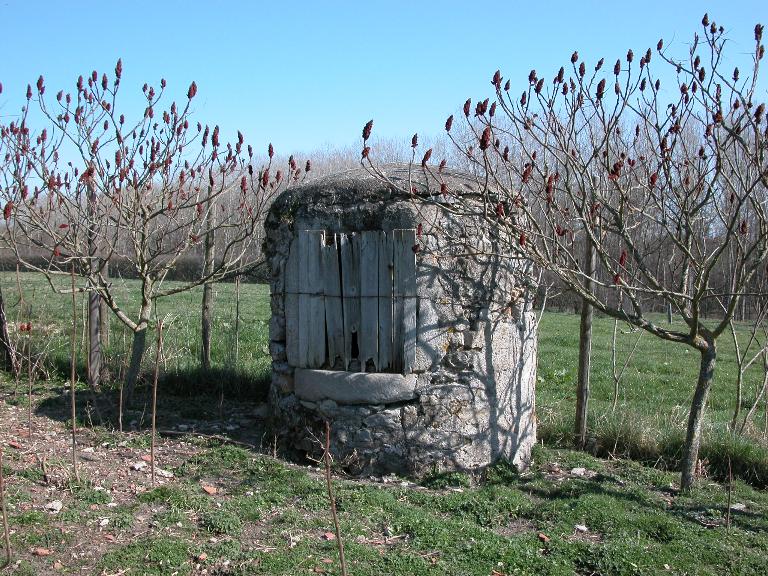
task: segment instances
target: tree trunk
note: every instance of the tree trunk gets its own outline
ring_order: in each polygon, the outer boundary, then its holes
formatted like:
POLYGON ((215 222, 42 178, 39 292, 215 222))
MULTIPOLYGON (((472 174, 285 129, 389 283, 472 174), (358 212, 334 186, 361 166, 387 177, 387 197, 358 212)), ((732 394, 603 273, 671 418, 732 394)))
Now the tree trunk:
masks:
POLYGON ((743 380, 744 374, 742 366, 738 366, 736 389, 733 414, 730 426, 731 431, 736 432, 737 423, 741 412, 741 407, 743 400, 743 380))
POLYGON ((126 374, 124 388, 124 401, 126 406, 132 406, 135 389, 140 374, 142 361, 146 348, 146 340, 151 312, 151 304, 146 303, 142 308, 139 322, 137 328, 134 332, 133 337, 130 362, 126 374))
POLYGON ((668 324, 672 324, 673 320, 672 305, 671 303, 667 303, 667 322, 668 324))
POLYGON ((585 299, 582 304, 580 323, 578 376, 577 387, 575 432, 577 448, 581 449, 585 448, 587 433, 587 423, 589 394, 592 336, 593 308, 585 299))
POLYGON ((707 341, 700 350, 701 357, 699 375, 689 414, 681 471, 681 490, 687 490, 691 488, 695 480, 699 451, 701 443, 701 432, 703 417, 708 395, 713 379, 716 360, 716 345, 714 341, 707 341))
MULTIPOLYGON (((206 282, 203 287, 203 292, 201 316, 201 369, 207 373, 211 368, 212 311, 213 305, 213 287, 210 282, 206 282)), ((204 243, 204 252, 203 275, 208 276, 213 272, 214 264, 215 237, 214 233, 213 208, 211 204, 209 190, 209 199, 207 200, 206 219, 207 232, 204 243)))
MULTIPOLYGON (((80 479, 77 464, 76 435, 77 430, 76 407, 76 381, 77 331, 77 309, 75 275, 75 265, 73 261, 71 268, 72 310, 71 347, 70 370, 70 397, 71 419, 71 454, 73 467, 72 472, 78 483, 80 479)), ((31 395, 30 397, 30 407, 31 405, 31 395)), ((30 379, 30 388, 31 386, 31 377, 30 379)))
POLYGON ((96 235, 93 222, 95 218, 96 192, 90 181, 87 186, 87 207, 88 225, 87 230, 88 252, 90 265, 89 280, 89 286, 91 290, 88 294, 88 318, 87 322, 88 338, 87 371, 88 383, 92 391, 97 392, 100 388, 102 354, 100 330, 100 296, 93 289, 95 283, 94 278, 99 269, 99 259, 97 255, 96 235))
POLYGON ((234 369, 236 370, 239 363, 239 343, 240 321, 240 282, 241 276, 238 274, 235 279, 235 296, 236 300, 235 315, 235 331, 234 354, 234 369))
MULTIPOLYGON (((108 348, 110 340, 110 314, 111 312, 106 302, 102 297, 99 301, 100 309, 99 315, 100 325, 100 330, 101 346, 102 350, 106 350, 108 348)), ((104 261, 102 265, 102 275, 105 279, 109 277, 109 261, 104 261)))
POLYGON ((203 289, 201 324, 201 366, 202 370, 208 372, 211 368, 211 353, 212 321, 213 293, 212 283, 205 283, 203 289))
POLYGON ((14 348, 8 333, 7 319, 5 311, 2 289, 0 288, 0 357, 2 357, 3 366, 6 371, 10 371, 15 374, 16 370, 15 353, 14 348))
POLYGON ((100 329, 101 327, 100 319, 101 313, 100 304, 101 298, 97 292, 88 292, 88 350, 87 373, 89 386, 93 392, 100 392, 102 354, 100 329))
MULTIPOLYGON (((579 353, 578 376, 576 397, 575 444, 580 450, 586 446, 589 392, 592 337, 592 330, 593 308, 584 298, 581 308, 579 344, 579 353)), ((585 244, 585 267, 586 277, 584 281, 584 286, 587 293, 591 292, 594 284, 592 278, 595 272, 596 262, 594 246, 587 237, 585 244)))

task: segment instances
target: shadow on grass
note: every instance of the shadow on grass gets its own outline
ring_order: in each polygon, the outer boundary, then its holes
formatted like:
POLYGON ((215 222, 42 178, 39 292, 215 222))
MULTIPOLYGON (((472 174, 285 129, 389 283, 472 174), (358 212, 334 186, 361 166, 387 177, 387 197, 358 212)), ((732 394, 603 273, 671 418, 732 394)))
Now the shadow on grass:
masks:
MULTIPOLYGON (((213 367, 207 371, 197 367, 179 368, 161 373, 158 385, 159 390, 181 396, 194 396, 209 394, 230 396, 253 402, 263 402, 267 398, 270 382, 270 372, 241 370, 225 367, 213 367)), ((71 373, 69 358, 55 357, 52 362, 51 375, 57 376, 63 380, 69 381, 71 373)), ((79 382, 87 382, 87 369, 84 362, 77 362, 76 367, 76 377, 79 382)), ((152 374, 145 371, 139 378, 139 387, 149 388, 151 386, 152 374)), ((115 390, 119 389, 119 382, 109 380, 103 388, 115 390)))
MULTIPOLYGON (((678 471, 684 450, 684 437, 681 431, 659 431, 656 436, 643 433, 640 425, 633 428, 630 422, 610 423, 609 425, 593 426, 584 451, 600 458, 620 458, 632 460, 653 468, 669 471, 678 471)), ((723 482, 728 480, 730 471, 734 479, 740 479, 756 488, 768 488, 768 449, 752 439, 723 431, 705 434, 699 453, 699 457, 710 478, 723 482)), ((538 432, 539 438, 550 447, 572 449, 570 421, 564 419, 557 423, 540 426, 538 432)))
MULTIPOLYGON (((542 501, 576 502, 582 498, 590 496, 600 496, 630 504, 630 508, 650 513, 668 513, 682 521, 707 528, 725 526, 725 519, 728 505, 712 504, 703 507, 697 500, 711 500, 711 496, 703 498, 695 494, 687 495, 678 494, 671 506, 663 500, 653 498, 653 491, 666 492, 664 487, 645 486, 643 490, 637 490, 637 485, 627 484, 610 475, 600 474, 591 479, 572 478, 560 483, 547 482, 545 486, 539 485, 543 477, 530 480, 524 480, 518 484, 522 490, 542 501)), ((768 519, 765 515, 745 510, 731 509, 731 523, 746 531, 757 533, 768 531, 768 519)))
MULTIPOLYGON (((162 375, 158 383, 157 416, 157 429, 163 433, 181 435, 186 433, 219 436, 259 446, 264 436, 264 411, 263 404, 267 397, 269 383, 268 376, 224 369, 215 368, 209 371, 193 370, 168 372, 162 375)), ((76 418, 80 426, 89 427, 100 425, 110 429, 120 429, 119 399, 120 387, 118 382, 108 381, 97 394, 80 380, 78 384, 76 418)), ((151 374, 143 374, 136 389, 133 406, 123 406, 122 431, 145 431, 151 427, 151 374)), ((36 391, 45 396, 34 409, 36 414, 63 422, 71 421, 71 410, 68 384, 64 382, 54 390, 48 385, 36 391)))

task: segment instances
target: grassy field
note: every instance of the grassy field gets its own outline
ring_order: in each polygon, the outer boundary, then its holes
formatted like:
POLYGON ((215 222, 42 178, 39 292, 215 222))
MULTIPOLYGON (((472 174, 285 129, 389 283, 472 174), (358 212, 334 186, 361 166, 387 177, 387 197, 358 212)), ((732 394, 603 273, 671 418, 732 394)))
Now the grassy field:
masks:
MULTIPOLYGON (((612 321, 598 318, 595 324, 590 447, 595 456, 568 450, 572 420, 578 316, 547 312, 541 324, 537 409, 543 443, 535 448, 533 469, 521 475, 503 465, 494 466, 478 484, 459 474, 431 477, 417 485, 406 479, 337 480, 335 485, 350 574, 509 576, 513 574, 570 575, 762 575, 768 573, 768 493, 760 488, 768 477, 768 454, 759 431, 747 440, 733 439, 726 430, 734 398, 735 366, 731 342, 723 338, 716 382, 710 400, 704 449, 709 477, 701 479, 691 494, 678 493, 674 461, 680 444, 698 360, 693 352, 643 336, 621 384, 618 407, 613 412, 610 349, 612 321), (731 455, 737 477, 730 495, 722 480, 727 457, 731 455)), ((153 488, 146 467, 149 439, 144 425, 124 435, 81 418, 78 446, 82 469, 79 483, 68 472, 67 401, 60 376, 35 387, 32 435, 26 435, 27 417, 24 396, 10 397, 13 381, 0 380, 0 432, 6 453, 11 538, 16 554, 9 574, 189 575, 304 574, 340 574, 323 477, 315 466, 301 467, 264 455, 256 400, 268 381, 268 292, 264 286, 242 285, 240 363, 234 366, 234 284, 217 285, 214 362, 218 371, 213 381, 202 383, 196 368, 200 290, 161 301, 159 314, 170 318, 160 427, 178 430, 160 440, 157 463, 166 473, 153 488), (218 407, 218 392, 232 379, 238 384, 226 389, 227 401, 218 407), (203 428, 224 433, 224 442, 197 433, 203 428), (182 395, 198 386, 214 395, 182 395), (63 504, 58 514, 47 509, 51 500, 63 504), (251 392, 245 402, 235 395, 238 390, 251 392), (46 457, 48 476, 44 479, 40 463, 46 457), (235 447, 227 438, 245 442, 235 447)), ((38 346, 51 342, 51 356, 65 372, 69 356, 66 326, 72 310, 67 296, 54 296, 38 275, 22 274, 21 283, 30 311, 19 316, 15 275, 2 274, 0 281, 11 321, 31 321, 38 346)), ((116 366, 125 352, 124 331, 113 321, 109 357, 116 366)), ((632 346, 637 334, 621 334, 618 344, 623 354, 632 346)), ((127 282, 121 294, 129 311, 136 296, 127 282)), ((744 384, 749 399, 760 376, 755 370, 744 384)), ((129 416, 146 423, 145 410, 129 416)))
MULTIPOLYGON (((239 359, 235 365, 235 283, 222 283, 215 287, 214 334, 212 345, 213 368, 240 384, 248 383, 261 389, 268 383, 270 366, 268 345, 269 297, 268 286, 243 283, 241 290, 239 337, 239 359)), ((3 290, 8 318, 15 323, 31 321, 34 327, 31 338, 50 343, 52 362, 68 371, 72 305, 70 295, 56 294, 41 274, 22 273, 18 282, 15 273, 0 273, 0 285, 3 290), (19 304, 19 283, 22 289, 26 306, 24 310, 19 304)), ((198 379, 199 355, 200 313, 202 287, 159 300, 155 316, 164 320, 165 359, 164 368, 167 379, 181 387, 199 385, 205 390, 205 384, 198 379)), ((109 345, 106 355, 113 372, 117 372, 126 360, 131 346, 131 332, 113 315, 110 321, 109 345)), ((114 279, 114 294, 121 308, 135 318, 140 303, 137 281, 114 279)), ((79 356, 82 372, 85 347, 85 296, 77 295, 79 356)), ((148 371, 154 356, 154 334, 149 335, 145 365, 148 371)), ((69 288, 70 277, 63 277, 54 284, 58 287, 69 288)), ((174 287, 178 282, 168 282, 163 286, 174 287)))
MULTIPOLYGON (((730 527, 726 525, 727 493, 719 484, 700 483, 691 494, 681 495, 671 488, 677 477, 627 460, 604 461, 582 453, 536 447, 534 468, 522 476, 502 465, 491 468, 481 486, 469 487, 462 476, 438 477, 416 485, 396 479, 334 482, 349 572, 355 576, 472 575, 482 576, 543 575, 764 575, 768 569, 768 495, 737 481, 732 494, 730 527)), ((37 469, 26 467, 23 451, 13 451, 5 474, 11 477, 9 493, 13 548, 18 552, 10 574, 175 575, 340 574, 339 564, 324 482, 317 469, 301 469, 242 448, 207 442, 190 436, 180 450, 168 440, 161 441, 159 462, 175 476, 152 488, 145 472, 135 471, 127 465, 146 453, 146 435, 120 436, 103 432, 80 439, 93 459, 110 461, 110 471, 97 472, 92 461, 84 462, 81 474, 92 479, 88 482, 65 481, 44 487, 37 469), (54 497, 63 504, 56 515, 45 508, 54 497)))
MULTIPOLYGON (((596 318, 594 329, 592 384, 590 415, 590 449, 594 454, 631 457, 646 462, 674 466, 681 447, 689 404, 698 368, 698 355, 692 349, 643 335, 620 382, 618 406, 612 410, 613 384, 611 365, 612 319, 596 318)), ((270 370, 268 347, 269 294, 265 285, 245 284, 241 286, 239 361, 235 366, 235 284, 217 284, 215 291, 213 362, 216 378, 206 380, 198 373, 200 288, 159 301, 157 316, 171 319, 166 334, 165 386, 176 392, 218 392, 223 388, 227 395, 243 395, 253 398, 263 397, 270 370)), ((537 410, 541 437, 550 445, 562 447, 571 446, 578 338, 578 315, 549 312, 541 319, 537 410)), ((768 453, 763 420, 764 408, 757 413, 756 428, 748 440, 733 437, 727 430, 734 404, 737 366, 732 341, 727 334, 719 340, 719 361, 706 415, 706 439, 704 456, 709 462, 715 475, 724 476, 729 455, 736 463, 734 472, 760 486, 768 484, 768 453)), ((71 324, 71 300, 65 296, 55 294, 39 274, 21 274, 21 285, 30 308, 29 317, 34 324, 49 328, 33 333, 55 343, 52 355, 65 373, 68 369, 69 345, 66 326, 71 324)), ((108 354, 116 373, 130 345, 130 333, 113 317, 108 354)), ((9 318, 25 320, 27 315, 19 315, 17 281, 13 273, 0 274, 9 318)), ((123 308, 131 312, 138 307, 138 294, 133 281, 116 282, 116 292, 123 308)), ((619 366, 623 365, 639 334, 620 324, 617 341, 619 366)), ((746 373, 743 404, 746 410, 763 379, 758 362, 746 373)), ((742 326, 738 337, 746 342, 748 327, 742 326)), ((83 320, 85 299, 80 295, 78 305, 83 320)), ((151 346, 145 359, 148 368, 154 354, 151 346)), ((80 322, 81 359, 85 338, 80 322)), ((61 286, 68 285, 69 278, 62 278, 61 286)))
MULTIPOLYGON (((699 356, 694 350, 643 334, 620 382, 618 407, 612 409, 614 387, 611 362, 611 344, 613 320, 599 317, 594 324, 591 381, 589 448, 597 455, 631 457, 651 464, 675 466, 683 441, 688 411, 699 368, 699 356)), ((735 473, 761 486, 768 484, 768 452, 764 424, 765 406, 758 410, 752 434, 745 438, 734 437, 728 430, 735 403, 737 366, 734 345, 728 333, 718 341, 718 363, 705 417, 705 441, 701 458, 707 460, 712 473, 722 479, 726 474, 728 457, 732 458, 735 473)), ((579 317, 572 314, 550 313, 544 315, 540 328, 539 378, 537 389, 537 402, 540 435, 549 445, 570 446, 574 417, 579 317)), ((742 417, 751 404, 762 382, 762 368, 757 361, 745 374, 742 417)), ((622 325, 617 340, 619 369, 623 364, 639 335, 622 325)), ((738 326, 738 337, 743 346, 749 335, 747 326, 738 326)))

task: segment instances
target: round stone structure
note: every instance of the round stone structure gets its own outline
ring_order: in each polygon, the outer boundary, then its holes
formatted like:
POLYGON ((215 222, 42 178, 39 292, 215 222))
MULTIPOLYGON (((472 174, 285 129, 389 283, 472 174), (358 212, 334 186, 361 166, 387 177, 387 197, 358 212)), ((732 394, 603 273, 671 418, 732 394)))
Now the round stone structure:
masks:
POLYGON ((451 470, 476 471, 502 458, 524 469, 536 438, 535 403, 537 340, 531 288, 524 282, 531 263, 500 253, 486 219, 466 207, 473 202, 482 205, 476 181, 459 173, 430 174, 394 165, 384 169, 386 179, 359 169, 324 177, 286 191, 275 200, 266 218, 264 248, 270 275, 272 315, 269 330, 272 373, 270 408, 275 432, 284 447, 315 459, 322 456, 325 420, 331 425, 331 451, 336 462, 353 474, 399 473, 418 476, 451 470), (443 198, 440 184, 464 199, 458 206, 443 198))

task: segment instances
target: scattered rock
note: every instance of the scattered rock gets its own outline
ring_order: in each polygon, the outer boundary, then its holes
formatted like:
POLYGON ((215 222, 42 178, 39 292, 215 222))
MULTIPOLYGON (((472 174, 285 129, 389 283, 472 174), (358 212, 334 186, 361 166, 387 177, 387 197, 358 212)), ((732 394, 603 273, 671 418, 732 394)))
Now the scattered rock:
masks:
POLYGON ((130 465, 130 468, 135 471, 140 471, 147 467, 147 463, 143 461, 138 461, 140 462, 135 462, 130 465))
POLYGON ((203 484, 202 487, 203 491, 210 495, 215 495, 218 491, 216 487, 211 485, 205 484, 203 484))
POLYGON ((51 550, 50 550, 46 548, 39 547, 37 547, 32 550, 33 555, 38 556, 48 556, 52 554, 51 550))
POLYGON ((53 514, 57 514, 61 511, 63 507, 63 503, 59 500, 55 500, 46 504, 45 509, 53 514))
POLYGON ((174 477, 174 473, 170 471, 160 468, 155 468, 155 474, 161 477, 166 478, 172 478, 174 477))
POLYGON ((332 532, 327 532, 322 535, 322 538, 327 541, 331 541, 336 539, 336 537, 334 533, 332 532))
POLYGON ((538 535, 538 538, 541 542, 546 543, 550 541, 550 538, 545 534, 540 532, 538 535))
POLYGON ((598 474, 591 470, 589 470, 583 467, 577 467, 570 470, 570 475, 572 476, 586 478, 592 478, 598 474))
POLYGON ((582 524, 576 524, 574 527, 577 532, 584 533, 588 532, 588 527, 582 524))
POLYGON ((743 511, 746 509, 746 505, 743 503, 735 503, 730 506, 731 510, 738 511, 743 511))

